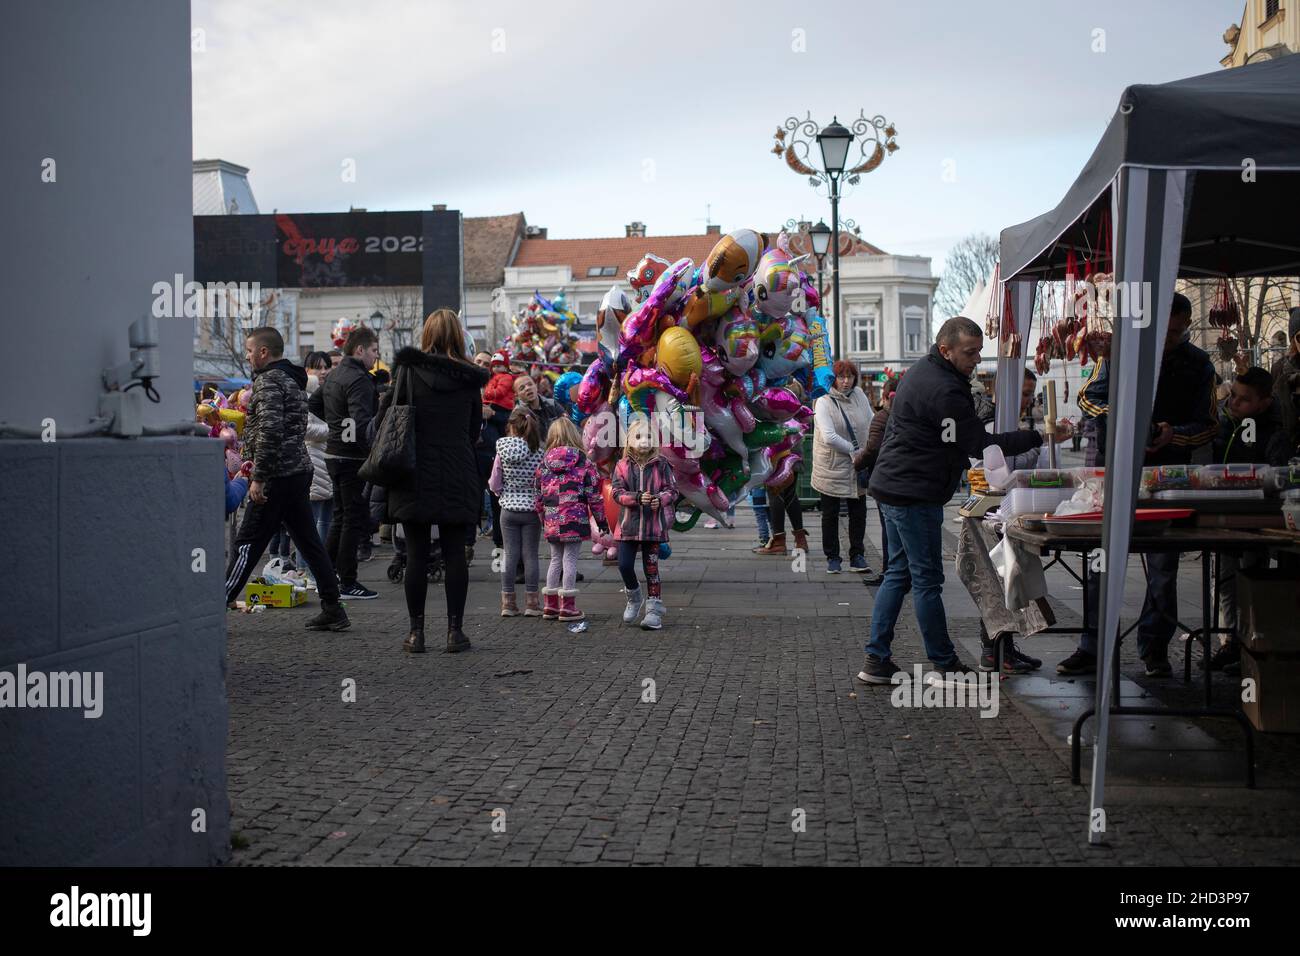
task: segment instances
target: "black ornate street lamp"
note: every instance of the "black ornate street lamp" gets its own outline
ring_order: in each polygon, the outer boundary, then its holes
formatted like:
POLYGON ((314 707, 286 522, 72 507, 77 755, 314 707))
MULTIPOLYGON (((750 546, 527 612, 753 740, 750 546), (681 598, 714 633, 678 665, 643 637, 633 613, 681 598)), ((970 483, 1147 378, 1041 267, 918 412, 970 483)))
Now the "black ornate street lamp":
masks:
MULTIPOLYGON (((831 228, 820 219, 816 225, 810 225, 807 221, 791 219, 785 223, 786 233, 791 235, 791 249, 801 255, 812 253, 817 262, 817 275, 819 299, 825 304, 824 278, 825 274, 824 261, 830 250, 830 245, 833 233, 831 228)), ((852 249, 855 239, 860 238, 860 228, 852 218, 845 218, 840 224, 839 245, 841 254, 846 254, 852 249)))
POLYGON ((872 171, 897 149, 895 127, 879 115, 868 119, 862 111, 850 127, 845 127, 834 117, 829 125, 821 129, 809 114, 806 118, 790 117, 776 131, 773 153, 782 157, 791 170, 807 177, 814 188, 827 186, 832 210, 831 239, 833 294, 833 355, 838 359, 840 355, 841 308, 839 278, 840 228, 838 207, 842 183, 857 185, 861 175, 872 171), (821 157, 821 170, 809 164, 812 141, 817 143, 821 157), (858 151, 852 166, 848 168, 851 147, 856 143, 858 151))
POLYGON ((824 275, 824 260, 829 248, 833 230, 825 224, 823 220, 819 220, 817 224, 808 230, 813 252, 818 264, 818 281, 819 301, 824 301, 823 279, 824 275))

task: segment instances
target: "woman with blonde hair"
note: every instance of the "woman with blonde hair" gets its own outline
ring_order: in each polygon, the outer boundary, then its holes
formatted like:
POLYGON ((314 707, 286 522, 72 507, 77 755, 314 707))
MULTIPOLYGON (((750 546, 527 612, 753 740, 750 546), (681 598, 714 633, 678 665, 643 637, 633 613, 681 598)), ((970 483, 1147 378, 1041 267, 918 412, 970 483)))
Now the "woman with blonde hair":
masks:
POLYGON ((477 527, 484 491, 475 452, 482 421, 480 391, 488 379, 487 371, 474 364, 465 353, 465 334, 454 311, 439 308, 424 320, 420 348, 404 347, 396 357, 393 382, 381 405, 381 416, 393 404, 412 405, 417 463, 413 481, 387 489, 389 519, 402 523, 408 550, 408 567, 403 581, 411 628, 403 646, 410 653, 425 653, 424 612, 432 524, 437 525, 444 564, 448 627, 446 653, 455 653, 471 647, 462 627, 468 584, 466 550, 471 528, 477 527))
POLYGON ((546 452, 536 472, 537 484, 536 510, 543 522, 543 533, 552 551, 544 595, 543 619, 579 622, 585 616, 576 607, 577 560, 584 540, 589 539, 591 520, 594 516, 602 535, 610 532, 605 516, 597 469, 581 451, 581 438, 575 425, 567 417, 553 421, 547 433, 546 452))

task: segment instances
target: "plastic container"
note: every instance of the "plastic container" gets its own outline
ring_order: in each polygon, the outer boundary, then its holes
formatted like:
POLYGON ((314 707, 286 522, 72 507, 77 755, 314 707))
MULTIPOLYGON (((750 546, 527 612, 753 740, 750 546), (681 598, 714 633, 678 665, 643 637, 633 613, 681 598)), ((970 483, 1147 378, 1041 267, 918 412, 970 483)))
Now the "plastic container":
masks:
POLYGON ((1271 494, 1293 490, 1300 491, 1300 465, 1273 466, 1267 470, 1267 478, 1265 486, 1271 494))
POLYGON ((1190 489, 1195 487, 1193 478, 1199 466, 1187 465, 1166 465, 1164 466, 1147 467, 1142 470, 1141 488, 1149 492, 1168 490, 1190 489))
POLYGON ((1292 531, 1300 531, 1300 491, 1290 491, 1283 496, 1282 509, 1283 518, 1286 528, 1292 531))
POLYGON ((1007 521, 1021 514, 1041 514, 1054 512, 1058 505, 1071 499, 1076 489, 1072 486, 1063 488, 1014 488, 1007 492, 999 508, 1000 513, 1007 521))
POLYGON ((1192 474, 1192 487, 1201 490, 1229 490, 1264 489, 1267 466, 1251 464, 1217 464, 1200 466, 1192 474))
POLYGON ((1010 477, 1005 486, 1005 490, 1018 489, 1063 488, 1075 488, 1075 480, 1069 469, 1035 469, 1033 470, 1022 470, 1011 472, 1010 477))

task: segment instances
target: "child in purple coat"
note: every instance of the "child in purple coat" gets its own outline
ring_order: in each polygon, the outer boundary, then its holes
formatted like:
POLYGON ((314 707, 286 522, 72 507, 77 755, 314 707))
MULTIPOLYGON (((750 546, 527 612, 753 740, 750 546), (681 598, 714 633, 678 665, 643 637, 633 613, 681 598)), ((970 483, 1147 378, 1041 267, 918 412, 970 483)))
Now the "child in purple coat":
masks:
POLYGON ((546 452, 536 472, 537 492, 535 508, 542 521, 542 532, 552 551, 544 595, 543 619, 579 622, 585 616, 576 607, 576 585, 577 561, 584 540, 590 537, 590 524, 593 516, 602 534, 609 534, 597 470, 580 450, 581 442, 577 429, 568 418, 560 418, 552 422, 547 433, 546 452))
POLYGON ((624 623, 633 623, 644 604, 635 571, 636 556, 640 552, 646 579, 645 615, 640 626, 648 630, 662 628, 664 610, 658 564, 660 542, 666 542, 673 515, 673 506, 678 496, 674 476, 668 461, 660 456, 648 420, 636 417, 627 428, 624 455, 616 467, 612 483, 613 498, 623 509, 615 536, 619 543, 619 569, 627 590, 628 602, 623 617, 624 623))

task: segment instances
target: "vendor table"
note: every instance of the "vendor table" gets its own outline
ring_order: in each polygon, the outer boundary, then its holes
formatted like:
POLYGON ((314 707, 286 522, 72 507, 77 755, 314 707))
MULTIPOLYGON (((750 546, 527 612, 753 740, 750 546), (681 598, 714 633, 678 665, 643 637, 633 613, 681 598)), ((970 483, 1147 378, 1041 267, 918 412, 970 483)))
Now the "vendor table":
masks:
MULTIPOLYGON (((1135 554, 1182 552, 1200 552, 1202 567, 1202 626, 1199 630, 1207 663, 1211 653, 1211 635, 1223 629, 1211 627, 1211 612, 1217 589, 1212 585, 1211 555, 1244 553, 1270 548, 1269 538, 1250 530, 1175 527, 1156 534, 1132 534, 1128 553, 1135 554)), ((1119 663, 1121 637, 1116 642, 1113 662, 1098 660, 1098 669, 1110 662, 1114 672, 1114 699, 1109 706, 1109 713, 1119 715, 1186 717, 1215 717, 1235 720, 1243 729, 1246 742, 1246 779, 1248 788, 1255 787, 1253 729, 1242 711, 1212 707, 1212 672, 1205 667, 1205 706, 1198 708, 1160 708, 1125 706, 1120 701, 1119 663)), ((1037 549, 1040 555, 1054 555, 1052 564, 1060 560, 1061 553, 1080 553, 1084 559, 1085 601, 1088 554, 1101 546, 1101 536, 1077 536, 1028 531, 1012 523, 1005 528, 1007 536, 1023 545, 1037 549)), ((1081 784, 1081 731, 1083 723, 1097 712, 1094 706, 1076 719, 1071 737, 1072 782, 1081 784)), ((1184 679, 1190 681, 1191 634, 1189 634, 1184 679)), ((1000 665, 1001 647, 996 656, 1000 665)), ((1099 649, 1104 646, 1099 634, 1099 649)))

